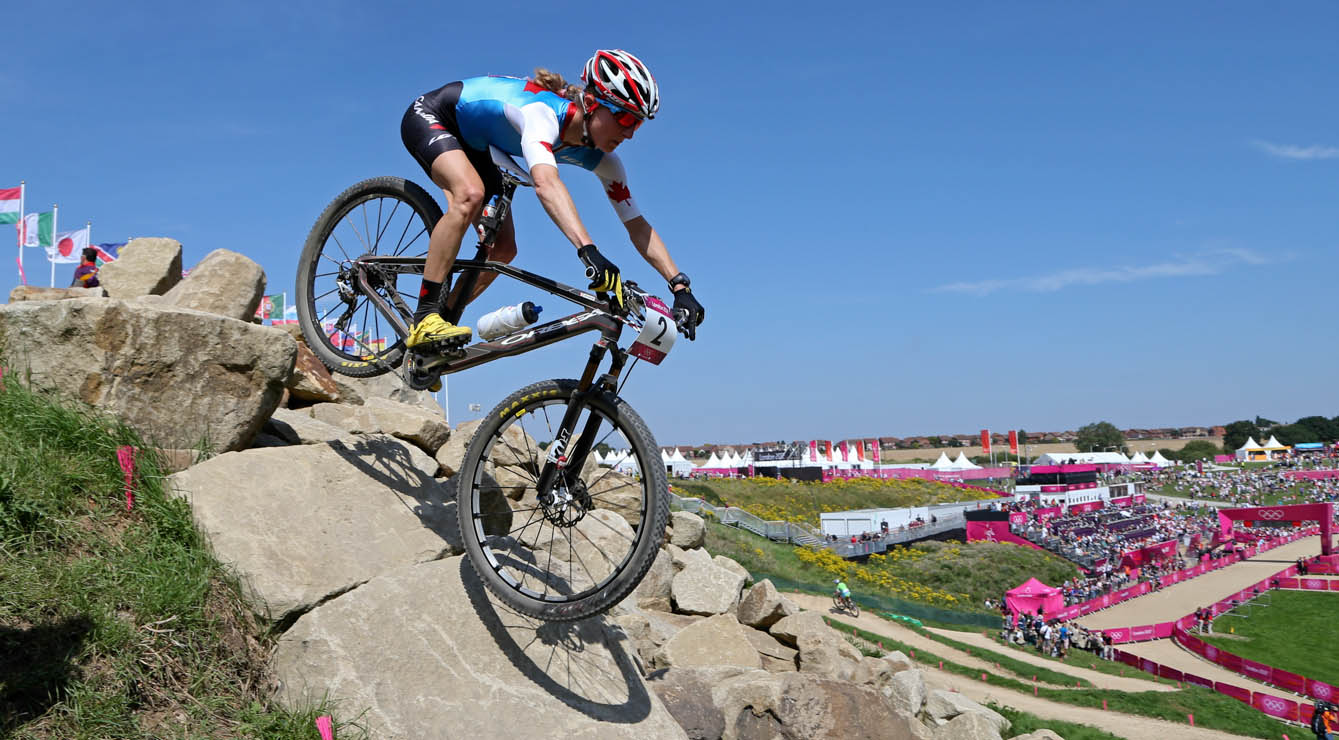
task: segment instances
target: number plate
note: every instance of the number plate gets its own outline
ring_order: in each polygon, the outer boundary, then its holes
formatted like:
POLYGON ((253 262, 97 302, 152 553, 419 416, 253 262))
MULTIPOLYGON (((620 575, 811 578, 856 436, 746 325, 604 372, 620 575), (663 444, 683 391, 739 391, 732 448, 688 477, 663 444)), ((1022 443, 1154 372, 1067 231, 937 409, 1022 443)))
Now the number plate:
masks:
POLYGON ((647 295, 646 304, 646 322, 639 336, 629 349, 629 354, 654 364, 659 364, 673 347, 678 335, 676 326, 669 309, 660 299, 647 295))

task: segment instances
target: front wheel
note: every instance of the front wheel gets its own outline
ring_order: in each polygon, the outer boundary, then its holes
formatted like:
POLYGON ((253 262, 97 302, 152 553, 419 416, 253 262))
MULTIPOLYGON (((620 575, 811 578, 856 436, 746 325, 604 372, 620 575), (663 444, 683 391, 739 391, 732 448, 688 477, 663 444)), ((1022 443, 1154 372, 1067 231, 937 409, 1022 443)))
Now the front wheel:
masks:
POLYGON ((848 599, 848 607, 853 617, 860 617, 860 608, 859 604, 852 599, 848 599))
POLYGON ((458 513, 464 547, 473 567, 492 594, 520 613, 550 621, 571 621, 601 613, 628 596, 652 565, 664 536, 668 515, 668 484, 658 447, 644 421, 621 399, 603 391, 591 391, 568 437, 559 428, 568 408, 577 401, 577 380, 548 380, 517 390, 491 411, 474 434, 459 472, 458 513), (594 428, 594 446, 580 470, 559 477, 551 496, 540 497, 537 482, 550 450, 570 451, 583 431, 594 428), (596 450, 607 457, 608 465, 595 463, 596 450))
MULTIPOLYGON (((397 177, 378 177, 359 182, 338 195, 321 214, 307 238, 298 267, 296 290, 298 320, 308 346, 331 371, 354 377, 381 375, 399 364, 404 354, 404 343, 391 322, 374 309, 369 298, 355 279, 355 262, 366 256, 426 257, 431 230, 443 214, 435 200, 416 183, 397 177)), ((368 286, 396 310, 407 324, 412 323, 412 312, 418 298, 421 277, 384 268, 368 270, 368 286)))

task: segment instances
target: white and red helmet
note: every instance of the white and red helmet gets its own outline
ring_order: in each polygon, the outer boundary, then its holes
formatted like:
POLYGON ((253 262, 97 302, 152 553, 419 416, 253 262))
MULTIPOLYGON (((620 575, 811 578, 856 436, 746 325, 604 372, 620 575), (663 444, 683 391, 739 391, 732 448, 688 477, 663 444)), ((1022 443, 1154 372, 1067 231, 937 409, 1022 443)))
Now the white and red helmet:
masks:
POLYGON ((647 67, 636 57, 621 49, 598 50, 586 63, 581 78, 598 97, 611 104, 647 119, 654 118, 659 106, 658 85, 647 67))

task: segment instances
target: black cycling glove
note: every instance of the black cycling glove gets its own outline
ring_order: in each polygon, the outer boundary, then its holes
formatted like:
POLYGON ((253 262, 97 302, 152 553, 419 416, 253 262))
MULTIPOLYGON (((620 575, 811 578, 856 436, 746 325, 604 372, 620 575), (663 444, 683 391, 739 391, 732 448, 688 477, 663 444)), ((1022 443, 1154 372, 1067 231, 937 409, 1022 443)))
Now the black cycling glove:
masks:
POLYGON ((592 290, 612 293, 615 304, 620 311, 626 311, 623 292, 623 282, 618 267, 601 255, 595 245, 589 244, 576 250, 580 259, 586 268, 586 277, 591 280, 588 288, 592 290))
POLYGON ((683 332, 688 339, 695 341, 695 329, 705 320, 705 309, 692 294, 690 289, 686 288, 674 293, 673 310, 676 320, 682 315, 686 317, 683 322, 683 332))

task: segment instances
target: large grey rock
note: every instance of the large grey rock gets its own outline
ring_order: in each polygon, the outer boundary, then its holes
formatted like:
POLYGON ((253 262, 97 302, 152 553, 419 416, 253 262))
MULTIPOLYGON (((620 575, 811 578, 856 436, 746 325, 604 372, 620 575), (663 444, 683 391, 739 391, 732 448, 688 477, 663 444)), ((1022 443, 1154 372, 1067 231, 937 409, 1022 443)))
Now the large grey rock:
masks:
POLYGON ((298 354, 293 375, 288 386, 292 397, 303 401, 322 402, 332 402, 340 400, 338 388, 326 367, 307 346, 304 342, 298 342, 298 354))
POLYGON ((810 611, 803 611, 798 614, 785 617, 772 625, 769 630, 770 634, 782 642, 792 646, 797 646, 799 637, 806 634, 821 634, 835 632, 823 620, 818 613, 810 611))
POLYGON ((713 557, 704 549, 698 548, 686 550, 671 543, 665 548, 670 552, 676 571, 680 571, 689 566, 701 564, 714 565, 713 557))
POLYGON ((748 586, 753 584, 753 576, 740 564, 731 558, 721 555, 715 555, 712 559, 713 563, 720 567, 740 575, 745 579, 744 584, 748 586))
POLYGON ((432 462, 414 464, 412 446, 384 436, 320 445, 263 449, 220 455, 170 477, 171 485, 192 504, 195 521, 208 537, 219 559, 235 567, 267 618, 283 621, 396 566, 432 560, 463 551, 458 538, 454 501, 448 500, 442 486, 418 467, 432 462))
POLYGON ((903 671, 917 669, 918 665, 915 661, 911 660, 908 656, 900 651, 895 650, 884 655, 882 659, 890 664, 891 670, 895 673, 903 671))
POLYGON ((800 671, 842 680, 852 680, 862 656, 858 650, 831 629, 827 633, 811 632, 798 636, 798 665, 800 671))
POLYGON ((884 692, 895 708, 902 712, 915 716, 919 715, 923 707, 926 698, 927 690, 922 672, 914 669, 894 673, 884 692))
POLYGON ((679 547, 686 549, 701 548, 705 541, 705 524, 701 517, 691 512, 677 511, 671 513, 670 525, 672 529, 670 542, 679 547))
POLYGON ((179 241, 168 238, 137 238, 131 240, 118 252, 118 259, 102 266, 99 271, 99 283, 111 298, 132 299, 147 295, 163 295, 182 280, 182 248, 179 241))
POLYGON ((1011 723, 1000 714, 956 692, 937 689, 929 692, 925 701, 924 710, 928 717, 935 721, 950 720, 963 714, 976 714, 985 716, 998 734, 1008 731, 1011 723))
POLYGON ((284 440, 290 444, 317 444, 337 440, 352 441, 355 436, 341 428, 313 418, 307 412, 282 408, 277 408, 264 427, 267 432, 284 440))
POLYGON ((368 398, 362 406, 333 403, 321 403, 310 407, 311 417, 356 434, 387 434, 411 442, 430 454, 436 453, 447 440, 450 430, 440 416, 419 408, 387 399, 368 398))
POLYGON ((754 649, 763 657, 763 668, 771 671, 788 670, 798 670, 797 662, 798 650, 784 645, 766 632, 755 629, 745 629, 746 637, 754 649))
POLYGON ((620 628, 628 638, 632 647, 637 653, 646 670, 650 670, 661 647, 682 630, 703 618, 668 613, 625 608, 619 610, 625 612, 611 618, 612 622, 620 628))
MULTIPOLYGON (((408 387, 400 376, 394 372, 388 372, 367 378, 356 378, 338 374, 332 375, 342 402, 357 405, 364 404, 368 398, 383 398, 418 407, 437 414, 445 420, 445 415, 441 406, 429 391, 417 391, 408 387)), ((450 382, 448 378, 443 378, 443 384, 450 382)))
POLYGON ((479 738, 685 738, 685 734, 655 694, 643 682, 619 635, 598 618, 569 623, 545 623, 519 615, 492 601, 464 558, 452 558, 390 570, 301 617, 280 639, 272 664, 280 683, 279 701, 290 708, 305 707, 325 696, 347 707, 358 707, 370 737, 394 740, 475 740, 479 738))
POLYGON ((895 674, 888 663, 881 659, 862 655, 859 660, 850 678, 853 682, 878 688, 883 688, 891 683, 895 674))
POLYGON ((712 689, 713 704, 723 713, 727 727, 722 737, 743 740, 768 740, 779 737, 788 740, 916 740, 924 735, 912 726, 920 723, 913 718, 898 715, 880 692, 872 688, 804 673, 782 673, 748 672, 718 682, 712 689))
POLYGON ((738 607, 738 618, 741 623, 760 629, 767 629, 784 617, 799 613, 799 609, 791 601, 780 594, 769 579, 765 579, 751 586, 742 598, 738 607))
POLYGON ((102 287, 92 288, 73 287, 65 288, 56 288, 41 286, 21 285, 14 287, 9 296, 9 302, 59 300, 74 298, 105 297, 105 291, 102 287))
POLYGON ((668 612, 672 610, 672 586, 675 573, 673 568, 671 556, 666 550, 662 549, 657 552, 655 560, 645 576, 635 589, 631 597, 639 608, 668 612))
POLYGON ((712 702, 712 688, 723 680, 739 675, 744 669, 731 666, 676 668, 658 671, 648 677, 647 684, 659 697, 669 712, 692 740, 720 740, 725 729, 724 715, 712 702))
POLYGON ((1010 740, 1064 740, 1066 739, 1049 729, 1044 728, 1025 734, 1016 736, 1010 740))
POLYGON ((215 249, 190 270, 189 275, 163 294, 163 304, 222 315, 242 321, 251 321, 263 296, 266 283, 265 273, 258 264, 241 254, 225 249, 215 249))
POLYGON ((33 386, 53 389, 111 413, 133 427, 153 445, 173 449, 192 449, 204 444, 216 451, 244 450, 278 406, 295 361, 296 343, 282 331, 195 311, 148 306, 111 299, 85 298, 57 301, 24 302, 0 306, 0 350, 8 367, 31 371, 33 386))
POLYGON ((673 667, 726 665, 752 669, 761 668, 760 655, 749 642, 744 627, 728 614, 719 614, 699 621, 681 630, 662 646, 652 662, 656 668, 673 667))
POLYGON ((439 464, 441 474, 448 477, 455 475, 460 469, 469 444, 478 428, 482 424, 482 420, 477 419, 464 422, 453 429, 447 441, 439 448, 434 456, 439 464))
POLYGON ((672 597, 675 610, 682 613, 704 615, 722 614, 728 612, 737 605, 740 591, 744 582, 743 577, 710 563, 701 563, 688 566, 674 576, 672 584, 672 597))
POLYGON ((1001 740, 1002 736, 1001 731, 987 715, 974 712, 967 712, 956 716, 945 724, 934 729, 935 740, 1001 740))

